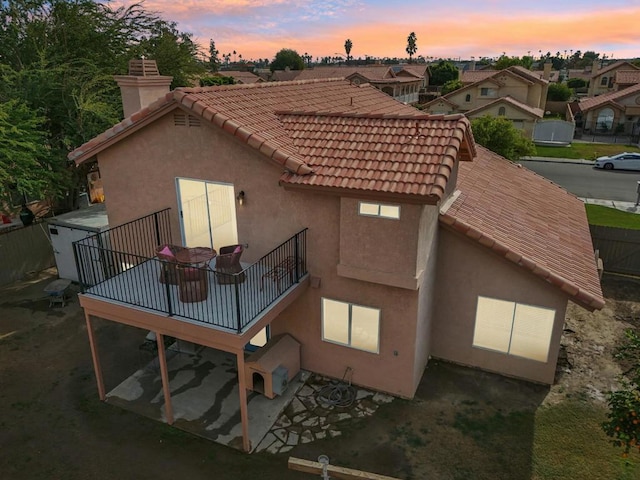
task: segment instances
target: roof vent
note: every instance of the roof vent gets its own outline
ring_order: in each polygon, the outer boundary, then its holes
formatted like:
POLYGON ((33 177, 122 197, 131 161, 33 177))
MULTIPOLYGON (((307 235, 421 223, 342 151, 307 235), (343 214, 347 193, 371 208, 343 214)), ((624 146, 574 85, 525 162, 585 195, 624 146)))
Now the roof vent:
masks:
POLYGON ((142 77, 159 76, 159 73, 156 61, 154 60, 148 60, 144 59, 133 59, 129 61, 129 75, 132 76, 142 77))
POLYGON ((181 127, 186 127, 184 126, 193 127, 201 127, 201 122, 200 118, 184 114, 186 113, 174 113, 174 126, 181 127))

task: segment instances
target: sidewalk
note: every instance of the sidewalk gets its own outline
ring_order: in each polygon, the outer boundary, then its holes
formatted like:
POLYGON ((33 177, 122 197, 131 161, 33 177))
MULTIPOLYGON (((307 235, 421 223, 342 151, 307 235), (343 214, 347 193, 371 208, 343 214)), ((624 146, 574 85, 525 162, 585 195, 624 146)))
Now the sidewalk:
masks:
POLYGON ((636 204, 632 202, 626 202, 611 200, 594 199, 590 198, 586 198, 578 197, 585 203, 586 203, 604 206, 632 213, 640 214, 640 206, 636 206, 636 204))
POLYGON ((562 163, 585 164, 589 164, 593 165, 595 161, 583 159, 554 158, 549 157, 529 156, 524 156, 519 160, 526 161, 536 161, 543 162, 562 163))

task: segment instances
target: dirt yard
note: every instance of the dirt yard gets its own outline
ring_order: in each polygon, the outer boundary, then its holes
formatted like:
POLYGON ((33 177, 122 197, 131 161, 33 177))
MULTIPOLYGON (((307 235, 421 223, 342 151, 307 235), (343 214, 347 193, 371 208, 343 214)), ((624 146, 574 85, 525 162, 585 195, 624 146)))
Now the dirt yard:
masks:
MULTIPOLYGON (((0 289, 0 479, 124 479, 171 478, 206 479, 308 479, 316 477, 287 470, 288 455, 315 460, 321 454, 329 455, 331 463, 409 479, 499 479, 566 478, 552 472, 546 476, 535 459, 540 455, 539 434, 535 430, 541 411, 551 411, 554 406, 578 401, 602 414, 605 392, 615 386, 621 368, 611 355, 627 327, 640 327, 640 281, 605 275, 604 288, 608 306, 594 315, 572 306, 568 315, 556 385, 550 388, 432 361, 413 401, 396 400, 380 408, 372 418, 351 421, 340 437, 301 445, 285 455, 255 454, 249 456, 98 401, 83 316, 76 298, 64 308, 50 308, 42 290, 56 273, 49 270, 32 279, 0 289)), ((114 348, 101 352, 108 390, 140 366, 138 346, 146 333, 104 321, 98 327, 99 341, 114 348)), ((568 478, 614 478, 578 470, 568 478)), ((606 442, 600 432, 595 431, 596 442, 606 442)), ((578 458, 576 469, 586 462, 578 458)))

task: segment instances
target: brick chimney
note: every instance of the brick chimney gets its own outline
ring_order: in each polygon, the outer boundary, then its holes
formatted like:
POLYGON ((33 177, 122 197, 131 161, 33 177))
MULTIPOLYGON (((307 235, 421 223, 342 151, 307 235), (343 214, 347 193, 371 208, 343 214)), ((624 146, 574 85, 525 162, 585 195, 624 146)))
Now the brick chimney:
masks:
POLYGON ((552 62, 548 61, 546 61, 543 65, 543 79, 548 81, 549 80, 551 76, 552 62))
POLYGON ((121 92, 124 114, 125 119, 161 97, 170 91, 170 85, 173 77, 169 76, 161 76, 158 71, 157 65, 155 60, 138 59, 129 60, 129 75, 116 75, 114 78, 120 88, 121 92))

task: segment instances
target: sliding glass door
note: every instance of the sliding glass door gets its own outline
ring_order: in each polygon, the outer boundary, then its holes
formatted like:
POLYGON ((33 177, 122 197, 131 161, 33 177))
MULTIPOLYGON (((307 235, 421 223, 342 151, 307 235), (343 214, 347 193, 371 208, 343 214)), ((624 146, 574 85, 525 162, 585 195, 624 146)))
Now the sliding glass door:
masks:
POLYGON ((178 202, 180 210, 181 228, 184 247, 209 247, 218 250, 221 246, 237 244, 238 240, 234 188, 232 184, 217 183, 191 179, 177 178, 177 185, 178 202))

